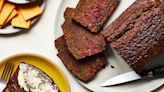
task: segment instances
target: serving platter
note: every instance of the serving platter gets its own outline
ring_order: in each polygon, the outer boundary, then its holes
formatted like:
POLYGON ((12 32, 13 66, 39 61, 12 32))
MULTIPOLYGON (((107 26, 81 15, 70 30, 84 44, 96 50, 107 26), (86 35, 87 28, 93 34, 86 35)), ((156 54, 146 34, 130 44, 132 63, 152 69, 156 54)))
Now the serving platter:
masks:
MULTIPOLYGON (((0 29, 0 34, 7 34, 5 35, 10 34, 16 33, 22 31, 28 31, 28 30, 14 27, 10 26, 12 25, 8 25, 4 27, 5 28, 0 29)), ((36 3, 39 4, 40 7, 41 9, 43 13, 46 6, 46 2, 48 1, 44 0, 40 0, 32 3, 36 3)), ((35 25, 36 21, 37 23, 41 17, 40 16, 36 18, 31 21, 31 27, 35 25)), ((11 0, 11 1, 12 1, 13 0, 11 0)), ((24 1, 25 0, 23 0, 23 1, 24 1)))
MULTIPOLYGON (((61 91, 62 92, 70 92, 69 84, 68 83, 66 78, 64 74, 57 65, 51 63, 51 61, 46 58, 42 56, 33 54, 25 53, 26 54, 11 55, 13 56, 9 57, 4 60, 0 62, 0 76, 2 73, 6 62, 14 62, 15 64, 12 75, 13 75, 14 72, 20 63, 23 62, 30 64, 38 68, 44 72, 49 76, 52 78, 55 83, 59 88, 61 91)), ((8 88, 3 92, 11 92, 8 89, 8 88)))
MULTIPOLYGON (((105 54, 107 58, 108 62, 108 63, 107 67, 99 72, 93 80, 87 83, 81 81, 75 78, 81 85, 92 91, 99 92, 110 92, 108 91, 115 92, 149 92, 159 87, 163 84, 164 84, 164 78, 152 79, 137 81, 129 83, 116 86, 106 87, 100 87, 100 85, 108 79, 113 77, 119 74, 121 74, 132 70, 118 54, 117 54, 110 46, 105 54)), ((79 0, 63 0, 63 1, 58 11, 57 20, 55 23, 55 38, 57 38, 63 35, 63 33, 61 27, 64 21, 64 17, 63 16, 64 12, 67 7, 72 7, 74 8, 77 4, 79 0)), ((124 11, 136 0, 121 0, 121 1, 118 7, 109 20, 106 24, 105 26, 109 25, 112 21, 113 21, 124 11)), ((154 59, 153 63, 150 64, 148 68, 151 68, 162 64, 163 66, 164 64, 164 62, 160 62, 163 60, 164 60, 164 54, 161 55, 155 59, 154 59)), ((74 77, 73 75, 72 77, 74 77)))

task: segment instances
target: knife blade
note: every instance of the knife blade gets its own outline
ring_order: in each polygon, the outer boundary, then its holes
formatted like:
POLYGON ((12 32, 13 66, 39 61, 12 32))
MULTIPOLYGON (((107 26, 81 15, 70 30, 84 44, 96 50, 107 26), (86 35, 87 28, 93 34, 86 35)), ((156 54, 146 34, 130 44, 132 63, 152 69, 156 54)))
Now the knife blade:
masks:
POLYGON ((136 71, 132 71, 125 73, 121 74, 109 79, 100 85, 101 87, 112 86, 124 83, 131 82, 137 80, 141 80, 139 79, 154 77, 162 75, 164 75, 164 66, 159 67, 155 68, 152 70, 150 70, 142 72, 140 75, 135 72, 136 71))

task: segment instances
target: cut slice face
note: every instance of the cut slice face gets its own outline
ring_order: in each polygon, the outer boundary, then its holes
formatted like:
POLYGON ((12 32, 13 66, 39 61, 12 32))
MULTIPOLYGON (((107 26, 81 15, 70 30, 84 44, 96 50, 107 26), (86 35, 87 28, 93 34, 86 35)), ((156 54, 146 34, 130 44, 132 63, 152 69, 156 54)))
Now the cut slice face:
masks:
POLYGON ((64 34, 65 39, 68 47, 68 49, 77 60, 94 55, 95 55, 102 52, 106 49, 106 42, 104 38, 101 34, 95 34, 90 32, 86 29, 84 27, 80 26, 72 21, 72 17, 74 12, 74 9, 72 8, 67 8, 64 14, 65 20, 65 21, 62 26, 62 27, 64 34))
POLYGON ((92 80, 96 76, 98 72, 104 68, 107 64, 107 61, 103 54, 104 53, 100 53, 100 54, 85 58, 80 60, 76 60, 72 55, 67 48, 67 45, 65 41, 64 36, 61 37, 55 40, 55 45, 58 51, 58 56, 70 72, 77 78, 85 82, 88 82, 92 80))
POLYGON ((74 15, 73 19, 84 27, 91 31, 92 32, 96 33, 101 30, 101 29, 105 23, 108 19, 109 17, 113 12, 117 6, 120 0, 80 0, 76 8, 75 9, 75 17, 74 15))

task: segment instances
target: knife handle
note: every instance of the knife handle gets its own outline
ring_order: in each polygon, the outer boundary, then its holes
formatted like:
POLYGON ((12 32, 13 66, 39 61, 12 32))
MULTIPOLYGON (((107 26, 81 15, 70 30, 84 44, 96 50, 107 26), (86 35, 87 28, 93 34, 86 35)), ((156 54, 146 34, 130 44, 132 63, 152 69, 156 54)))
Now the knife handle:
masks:
POLYGON ((145 72, 141 73, 141 76, 145 76, 152 77, 157 76, 164 75, 164 66, 159 66, 161 67, 157 67, 153 69, 148 71, 143 71, 145 72))

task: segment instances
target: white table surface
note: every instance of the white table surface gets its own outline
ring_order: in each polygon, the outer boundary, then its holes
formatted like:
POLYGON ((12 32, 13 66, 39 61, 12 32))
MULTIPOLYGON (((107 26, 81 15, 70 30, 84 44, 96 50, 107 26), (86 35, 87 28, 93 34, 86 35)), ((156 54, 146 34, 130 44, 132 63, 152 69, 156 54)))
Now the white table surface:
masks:
POLYGON ((45 10, 41 18, 37 24, 33 27, 31 28, 29 32, 16 35, 12 35, 8 36, 0 35, 0 61, 1 61, 5 58, 14 54, 29 53, 33 53, 38 54, 44 56, 48 58, 59 66, 64 72, 67 77, 70 84, 71 90, 71 92, 86 92, 83 87, 82 87, 73 79, 64 66, 59 60, 56 55, 57 53, 57 52, 54 48, 54 38, 55 40, 54 34, 55 30, 54 29, 55 21, 58 10, 59 7, 62 0, 47 0, 47 5, 45 10))
MULTIPOLYGON (((62 0, 47 0, 47 5, 45 11, 40 20, 35 26, 31 28, 29 32, 13 35, 8 36, 0 35, 0 61, 1 61, 9 56, 16 54, 27 53, 31 53, 38 54, 44 56, 48 58, 60 67, 64 72, 69 82, 71 90, 71 92, 89 92, 76 82, 68 72, 68 71, 64 66, 59 60, 57 56, 56 57, 57 52, 54 48, 54 41, 55 37, 54 30, 55 21, 57 21, 56 17, 57 15, 58 9, 62 0)), ((162 90, 160 91, 162 92, 162 90)))

